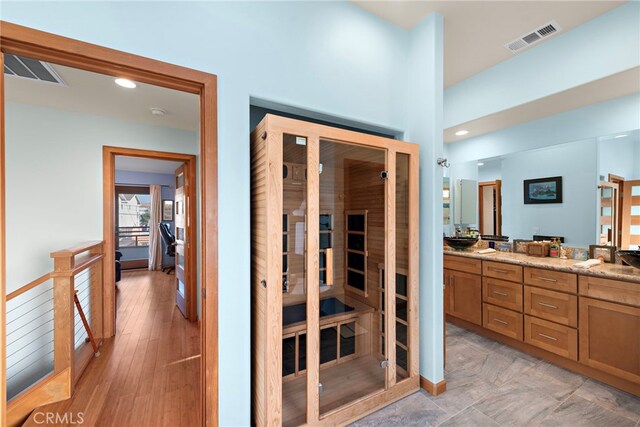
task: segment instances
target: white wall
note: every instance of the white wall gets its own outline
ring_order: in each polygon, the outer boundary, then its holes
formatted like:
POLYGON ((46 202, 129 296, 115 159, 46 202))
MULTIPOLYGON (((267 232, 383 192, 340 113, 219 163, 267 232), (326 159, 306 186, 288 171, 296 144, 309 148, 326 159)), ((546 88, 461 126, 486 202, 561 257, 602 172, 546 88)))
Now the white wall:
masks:
POLYGON ((503 233, 513 239, 531 239, 533 234, 564 236, 566 245, 584 247, 595 243, 597 208, 597 160, 596 143, 594 139, 559 145, 542 149, 513 154, 504 158, 502 164, 503 233), (563 204, 524 205, 523 180, 544 177, 563 176, 563 204))
POLYGON ((11 292, 52 269, 51 252, 90 240, 103 240, 102 222, 102 146, 107 145, 193 154, 197 153, 197 140, 194 132, 163 128, 78 113, 14 103, 6 103, 6 211, 7 267, 7 291, 11 292))

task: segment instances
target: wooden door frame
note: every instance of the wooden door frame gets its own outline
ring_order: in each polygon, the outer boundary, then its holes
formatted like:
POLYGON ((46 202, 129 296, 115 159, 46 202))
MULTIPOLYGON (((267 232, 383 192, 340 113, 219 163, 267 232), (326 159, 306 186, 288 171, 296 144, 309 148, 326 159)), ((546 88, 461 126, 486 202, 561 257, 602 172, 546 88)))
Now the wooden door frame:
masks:
MULTIPOLYGON (((218 424, 218 273, 218 183, 217 144, 217 76, 203 72, 72 39, 3 21, 0 21, 0 65, 4 64, 4 52, 19 54, 67 66, 117 77, 123 77, 141 82, 200 95, 200 138, 199 155, 200 177, 200 214, 201 238, 199 242, 201 262, 200 276, 201 290, 201 393, 202 425, 213 426, 218 424)), ((6 359, 5 336, 6 286, 5 195, 5 136, 4 73, 0 73, 0 293, 0 383, 0 413, 6 414, 6 359)), ((104 268, 104 283, 114 282, 114 269, 104 268)), ((113 318, 104 319, 107 336, 114 334, 113 318)), ((3 415, 0 419, 0 426, 6 425, 6 419, 3 415)))
POLYGON ((483 215, 483 196, 482 187, 487 186, 496 186, 496 219, 495 228, 496 232, 495 235, 502 235, 501 207, 501 180, 494 180, 496 181, 480 182, 478 184, 478 194, 479 220, 478 229, 481 235, 487 233, 482 233, 483 215))
POLYGON ((624 194, 624 187, 625 179, 624 177, 609 173, 608 176, 608 182, 610 182, 618 185, 617 203, 617 207, 618 211, 617 214, 616 223, 617 229, 615 230, 616 236, 616 240, 618 247, 622 247, 623 228, 624 194))
MULTIPOLYGON (((122 156, 181 162, 185 165, 184 169, 185 177, 189 181, 187 196, 190 200, 188 207, 186 232, 187 242, 196 242, 196 211, 193 207, 193 203, 196 199, 196 156, 187 154, 136 149, 107 146, 103 146, 103 222, 105 257, 105 265, 115 264, 115 231, 116 221, 115 216, 117 211, 115 170, 116 156, 122 156)), ((196 245, 189 244, 186 249, 188 268, 188 273, 186 286, 187 298, 187 318, 193 322, 197 321, 197 308, 196 304, 197 298, 196 275, 196 245)), ((116 311, 116 303, 115 294, 112 286, 104 286, 103 304, 104 316, 115 319, 116 311)))
MULTIPOLYGON (((319 224, 315 221, 308 221, 306 232, 306 249, 309 254, 306 258, 307 320, 307 345, 317 351, 307 351, 306 425, 342 425, 354 420, 361 414, 365 414, 414 392, 420 387, 419 356, 419 146, 415 144, 269 114, 263 120, 265 132, 260 136, 270 147, 266 157, 270 166, 266 174, 267 187, 265 191, 269 200, 282 200, 282 141, 285 134, 306 137, 307 191, 306 199, 307 218, 320 215, 319 188, 320 140, 326 140, 346 144, 385 150, 386 164, 389 171, 396 170, 396 154, 409 155, 408 198, 407 284, 409 296, 408 307, 409 317, 408 336, 409 344, 408 377, 396 383, 396 352, 390 350, 395 343, 396 330, 395 322, 386 322, 385 331, 389 367, 385 379, 389 389, 364 396, 337 410, 321 415, 319 403, 320 355, 317 350, 320 337, 319 294, 319 247, 319 224)), ((268 425, 282 423, 282 381, 280 344, 282 337, 282 292, 274 286, 267 288, 265 313, 270 323, 263 339, 269 351, 261 365, 262 372, 256 375, 261 378, 264 393, 269 393, 269 405, 264 405, 254 411, 276 409, 268 413, 268 425)), ((389 316, 395 317, 396 229, 396 173, 388 173, 384 199, 385 207, 385 267, 386 279, 385 306, 390 308, 389 316)), ((265 283, 282 283, 282 247, 270 244, 266 248, 265 283)), ((282 212, 281 208, 267 210, 265 219, 269 233, 276 229, 273 239, 281 241, 282 223, 282 212)), ((252 287, 263 287, 259 282, 253 282, 252 287)), ((252 279, 263 280, 258 275, 252 279)), ((254 138, 258 137, 254 130, 254 138)))

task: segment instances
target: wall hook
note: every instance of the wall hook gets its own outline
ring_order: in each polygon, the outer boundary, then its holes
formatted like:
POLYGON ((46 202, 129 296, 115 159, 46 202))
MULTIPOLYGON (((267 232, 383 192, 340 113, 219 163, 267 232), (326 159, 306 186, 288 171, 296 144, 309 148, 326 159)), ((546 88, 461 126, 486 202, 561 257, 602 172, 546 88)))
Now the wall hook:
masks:
POLYGON ((438 158, 437 160, 437 164, 442 167, 445 168, 449 168, 450 166, 450 165, 446 158, 438 158))

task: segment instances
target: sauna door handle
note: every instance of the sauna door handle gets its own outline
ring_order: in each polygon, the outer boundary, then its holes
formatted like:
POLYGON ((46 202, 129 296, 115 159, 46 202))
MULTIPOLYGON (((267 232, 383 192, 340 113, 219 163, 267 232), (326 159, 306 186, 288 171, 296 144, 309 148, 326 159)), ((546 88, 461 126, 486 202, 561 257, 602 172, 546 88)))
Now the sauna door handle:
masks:
POLYGON ((325 278, 327 286, 331 286, 334 284, 333 279, 334 272, 333 266, 334 268, 333 261, 333 248, 325 248, 325 265, 326 269, 325 272, 326 278, 325 278))

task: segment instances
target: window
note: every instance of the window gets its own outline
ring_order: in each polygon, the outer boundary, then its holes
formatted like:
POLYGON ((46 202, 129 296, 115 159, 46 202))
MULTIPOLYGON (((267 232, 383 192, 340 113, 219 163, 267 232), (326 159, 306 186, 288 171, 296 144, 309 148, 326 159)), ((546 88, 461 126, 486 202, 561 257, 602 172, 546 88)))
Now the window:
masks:
POLYGON ((116 186, 116 196, 117 200, 116 207, 116 235, 118 248, 127 247, 147 247, 149 243, 150 200, 149 187, 130 187, 116 186))

